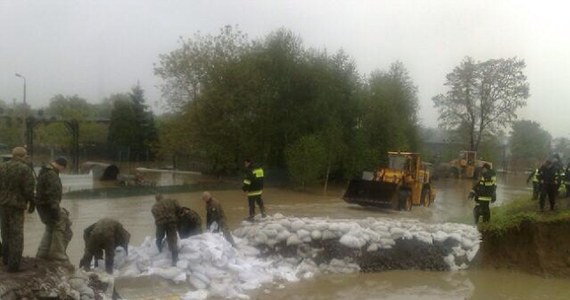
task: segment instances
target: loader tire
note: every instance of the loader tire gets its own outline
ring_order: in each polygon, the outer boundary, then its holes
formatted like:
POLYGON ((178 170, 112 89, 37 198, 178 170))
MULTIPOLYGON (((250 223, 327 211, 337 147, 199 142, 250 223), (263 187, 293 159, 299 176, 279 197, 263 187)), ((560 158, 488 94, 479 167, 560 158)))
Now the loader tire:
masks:
POLYGON ((399 200, 399 210, 411 211, 412 207, 412 197, 411 191, 410 191, 406 189, 400 189, 398 196, 399 200))
POLYGON ((478 179, 481 173, 481 167, 476 167, 473 173, 473 175, 472 179, 478 179))
POLYGON ((425 207, 429 207, 431 204, 431 190, 429 187, 425 187, 422 189, 421 196, 420 205, 424 206, 425 207))
POLYGON ((412 197, 413 196, 409 195, 406 197, 401 197, 399 203, 400 205, 399 210, 411 211, 412 209, 412 197))
POLYGON ((407 211, 411 211, 412 209, 412 198, 411 196, 406 199, 404 209, 407 211))
POLYGON ((460 178, 460 171, 459 169, 454 167, 454 168, 451 169, 450 172, 452 178, 460 178))

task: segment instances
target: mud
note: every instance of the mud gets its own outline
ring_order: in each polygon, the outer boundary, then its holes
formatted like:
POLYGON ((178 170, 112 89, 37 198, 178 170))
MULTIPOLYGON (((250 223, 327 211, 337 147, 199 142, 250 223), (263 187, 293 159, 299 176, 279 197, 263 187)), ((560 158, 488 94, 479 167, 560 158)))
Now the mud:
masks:
POLYGON ((504 232, 497 232, 483 231, 480 253, 480 263, 482 267, 491 268, 503 268, 521 271, 542 276, 570 278, 570 221, 548 222, 533 222, 524 220, 516 227, 509 228, 504 232))
POLYGON ((0 299, 4 300, 35 299, 41 300, 56 299, 64 300, 79 299, 94 299, 96 300, 105 299, 107 292, 110 287, 109 283, 103 282, 95 275, 88 276, 80 273, 76 273, 74 267, 70 265, 51 262, 27 257, 23 257, 19 272, 13 273, 6 272, 6 267, 0 264, 0 299))

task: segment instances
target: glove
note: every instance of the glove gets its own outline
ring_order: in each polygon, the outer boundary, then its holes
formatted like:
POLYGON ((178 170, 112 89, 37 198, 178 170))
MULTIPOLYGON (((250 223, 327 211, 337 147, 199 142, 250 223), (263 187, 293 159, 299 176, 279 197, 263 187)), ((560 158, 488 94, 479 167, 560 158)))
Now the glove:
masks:
POLYGON ((473 200, 475 197, 476 194, 472 189, 469 193, 468 198, 469 200, 473 200))
POLYGON ((212 232, 218 232, 219 228, 219 227, 218 223, 214 221, 214 222, 211 223, 209 227, 209 231, 212 232))
POLYGON ((27 212, 30 214, 34 213, 35 209, 35 204, 32 200, 32 202, 29 202, 28 208, 27 212))

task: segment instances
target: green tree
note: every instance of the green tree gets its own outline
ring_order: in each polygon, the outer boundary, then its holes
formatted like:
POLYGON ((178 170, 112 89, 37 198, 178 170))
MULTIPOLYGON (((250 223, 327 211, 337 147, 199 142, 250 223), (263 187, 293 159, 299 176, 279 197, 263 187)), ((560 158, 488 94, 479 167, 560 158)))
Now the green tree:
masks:
POLYGON ((108 143, 111 148, 111 151, 119 151, 119 159, 122 160, 124 159, 129 160, 132 158, 130 150, 130 146, 136 144, 137 142, 135 133, 138 128, 137 127, 136 114, 133 102, 130 96, 126 94, 116 94, 109 97, 113 103, 113 108, 111 112, 108 139, 108 143))
POLYGON ((543 160, 550 154, 551 148, 551 135, 546 130, 542 129, 539 123, 528 120, 513 121, 512 130, 510 134, 509 146, 514 167, 519 168, 538 167, 539 162, 543 160))
POLYGON ((315 98, 310 106, 304 109, 307 118, 312 121, 311 127, 316 128, 316 134, 326 147, 324 152, 326 165, 325 173, 323 174, 324 182, 323 192, 326 194, 330 177, 334 173, 346 173, 344 161, 348 155, 353 155, 349 151, 349 145, 356 122, 356 117, 358 109, 357 92, 361 87, 360 79, 356 71, 356 67, 353 60, 342 50, 331 56, 324 52, 316 52, 309 55, 309 60, 312 67, 312 76, 315 80, 315 98))
POLYGON ((242 33, 239 29, 231 26, 225 26, 220 30, 219 34, 215 36, 209 35, 204 36, 197 32, 194 37, 186 40, 181 39, 179 48, 167 54, 160 55, 160 63, 155 67, 154 71, 156 75, 163 79, 162 89, 163 95, 167 100, 168 108, 173 112, 184 109, 185 105, 199 96, 202 90, 208 86, 210 80, 216 79, 213 75, 227 63, 231 61, 235 61, 250 45, 246 35, 242 33))
POLYGON ((297 142, 290 145, 286 150, 286 158, 289 172, 293 181, 305 188, 307 184, 312 184, 318 182, 327 167, 327 163, 326 146, 320 138, 314 135, 308 135, 300 138, 297 142))
POLYGON ((159 141, 158 155, 163 158, 172 157, 178 153, 191 152, 190 148, 192 144, 192 139, 188 137, 189 129, 187 126, 188 122, 185 123, 181 122, 182 118, 180 118, 176 115, 171 113, 166 113, 156 117, 156 124, 158 133, 159 141), (186 125, 186 127, 182 127, 180 126, 186 125))
POLYGON ((154 157, 154 150, 157 146, 158 138, 158 133, 156 128, 153 114, 149 109, 145 102, 144 91, 140 86, 140 84, 138 84, 132 88, 130 96, 132 100, 134 113, 135 113, 136 131, 132 133, 135 137, 136 141, 132 145, 136 160, 152 160, 154 157))
POLYGON ((307 136, 316 138, 324 148, 323 157, 325 165, 316 178, 327 185, 330 180, 343 179, 368 168, 373 168, 386 156, 386 150, 418 150, 417 119, 417 90, 402 63, 394 63, 387 72, 375 72, 365 84, 350 57, 342 51, 330 54, 325 50, 306 49, 298 36, 286 29, 280 29, 259 40, 248 41, 243 34, 227 27, 217 36, 199 36, 183 42, 180 48, 161 56, 160 65, 154 69, 164 80, 163 91, 172 113, 160 122, 161 155, 190 155, 208 164, 211 172, 218 174, 237 172, 243 158, 248 157, 271 168, 289 168, 288 149, 307 136))
POLYGON ((419 130, 417 114, 418 101, 416 88, 402 63, 396 61, 387 72, 374 71, 368 81, 366 91, 361 103, 358 128, 360 132, 360 146, 370 149, 363 152, 361 162, 366 164, 366 168, 370 169, 386 163, 388 151, 419 151, 419 130))
POLYGON ((3 100, 0 100, 0 143, 5 145, 8 147, 12 147, 18 145, 22 145, 23 139, 23 132, 24 128, 23 123, 23 118, 22 118, 24 110, 23 104, 16 104, 10 105, 6 104, 3 100))
POLYGON ((80 147, 93 144, 102 144, 106 142, 107 138, 107 124, 101 124, 94 122, 95 118, 96 105, 87 102, 87 100, 76 95, 71 96, 57 95, 50 99, 50 104, 39 114, 38 119, 45 119, 57 122, 50 122, 40 123, 35 129, 35 133, 34 144, 40 146, 51 148, 57 147, 68 151, 71 147, 72 137, 69 131, 62 122, 66 121, 77 120, 79 124, 79 139, 80 147))
MULTIPOLYGON (((349 135, 346 129, 351 127, 352 117, 346 116, 355 109, 348 109, 354 88, 355 68, 347 55, 340 53, 332 57, 323 52, 305 51, 299 38, 287 30, 281 29, 270 34, 263 40, 250 43, 242 40, 242 36, 222 31, 220 36, 200 39, 198 45, 218 45, 231 48, 227 50, 218 49, 219 56, 197 53, 195 57, 207 57, 216 68, 209 68, 201 77, 200 88, 193 98, 188 96, 181 112, 175 116, 175 120, 192 142, 186 149, 201 149, 214 172, 222 172, 236 170, 245 156, 272 166, 285 167, 285 147, 307 134, 318 133, 330 137, 329 128, 340 127, 341 139, 349 135), (225 43, 215 43, 221 39, 225 43)), ((193 62, 189 57, 188 61, 168 60, 172 65, 156 68, 160 73, 172 79, 180 76, 179 72, 189 72, 188 78, 197 72, 184 69, 193 62)), ((343 143, 331 143, 331 158, 340 156, 335 146, 343 143)), ((210 47, 196 47, 199 51, 209 51, 210 47)), ((171 57, 182 50, 178 49, 166 57, 171 57)), ((176 134, 160 131, 164 134, 173 136, 176 134)), ((179 149, 182 147, 171 145, 169 147, 179 149)), ((177 139, 167 138, 174 143, 177 139)), ((169 89, 173 88, 170 84, 165 87, 169 89)), ((330 159, 332 164, 338 159, 330 159)))
POLYGON ((72 96, 65 96, 60 94, 51 98, 49 106, 44 110, 44 114, 49 117, 53 117, 65 119, 73 119, 82 120, 91 117, 92 109, 93 105, 89 104, 86 100, 76 95, 72 96))
POLYGON ((439 119, 440 126, 447 129, 464 131, 469 140, 470 150, 477 151, 480 143, 485 134, 494 133, 508 125, 517 117, 516 113, 517 109, 524 106, 529 95, 529 86, 523 71, 525 67, 524 61, 516 58, 502 59, 493 59, 483 62, 475 62, 472 58, 466 57, 459 66, 446 76, 446 81, 445 85, 449 87, 449 91, 445 95, 441 94, 433 97, 433 101, 440 114, 439 119))
POLYGON ((121 153, 121 159, 134 160, 146 160, 153 159, 154 155, 154 150, 157 146, 158 138, 158 134, 154 120, 154 116, 145 103, 144 92, 138 84, 132 88, 131 93, 113 95, 109 100, 114 104, 111 112, 108 138, 108 142, 112 149, 121 153))

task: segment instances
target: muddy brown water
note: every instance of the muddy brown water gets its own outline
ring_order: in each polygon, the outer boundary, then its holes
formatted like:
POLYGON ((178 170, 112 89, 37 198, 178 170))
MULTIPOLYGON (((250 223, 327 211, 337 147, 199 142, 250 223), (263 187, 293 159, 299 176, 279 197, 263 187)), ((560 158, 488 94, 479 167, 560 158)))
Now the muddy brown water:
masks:
MULTIPOLYGON (((252 299, 570 299, 570 280, 545 278, 509 271, 485 270, 471 270, 456 272, 428 272, 409 270, 377 273, 339 274, 321 275, 294 283, 276 284, 251 292, 252 299)), ((387 209, 369 209, 347 204, 340 198, 342 191, 332 191, 326 196, 283 189, 265 189, 264 198, 269 214, 280 213, 287 216, 307 217, 358 218, 372 217, 377 218, 413 218, 428 222, 455 222, 470 223, 473 203, 466 198, 472 184, 471 180, 446 179, 435 182, 437 193, 436 201, 430 208, 416 207, 410 212, 400 212, 387 209)), ((74 236, 69 246, 68 253, 72 262, 77 265, 83 252, 82 230, 104 216, 119 219, 131 234, 131 244, 138 247, 146 236, 153 236, 155 228, 150 210, 154 200, 154 195, 108 199, 85 199, 63 200, 62 205, 70 211, 73 223, 74 236)), ((122 293, 130 295, 130 299, 163 299, 167 290, 170 296, 185 287, 171 287, 160 280, 150 285, 148 279, 139 281, 129 280, 122 293)), ((247 200, 240 190, 213 191, 213 195, 222 202, 231 227, 236 228, 247 214, 247 200)), ((530 187, 525 185, 525 175, 498 176, 498 200, 495 205, 505 203, 517 197, 531 194, 530 187)), ((34 256, 44 229, 37 215, 27 215, 25 226, 25 244, 24 255, 34 256)), ((198 211, 205 220, 204 207, 198 192, 168 195, 179 200, 182 204, 198 211)), ((65 175, 61 177, 66 190, 92 187, 91 178, 65 175)), ((173 177, 169 174, 151 174, 158 183, 167 184, 173 180, 178 183, 195 181, 194 175, 173 177)))

